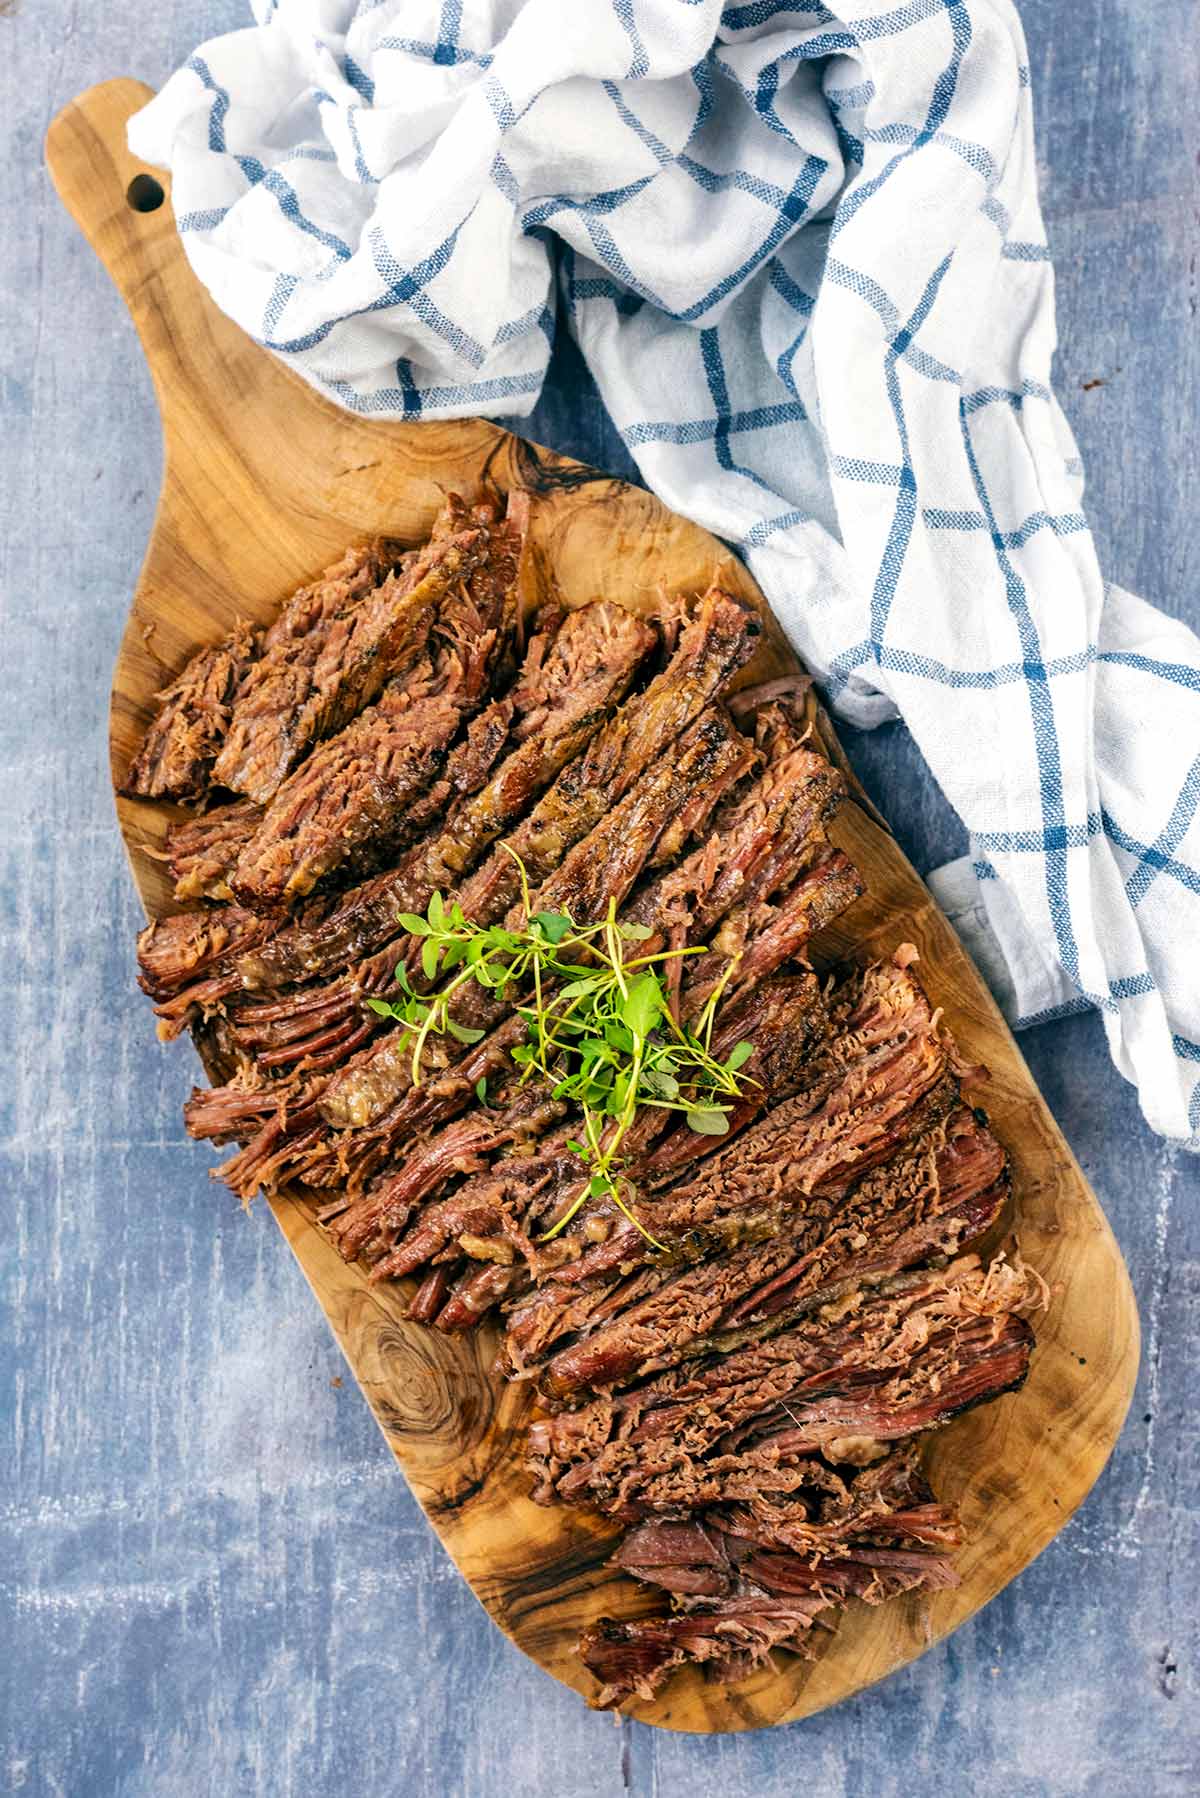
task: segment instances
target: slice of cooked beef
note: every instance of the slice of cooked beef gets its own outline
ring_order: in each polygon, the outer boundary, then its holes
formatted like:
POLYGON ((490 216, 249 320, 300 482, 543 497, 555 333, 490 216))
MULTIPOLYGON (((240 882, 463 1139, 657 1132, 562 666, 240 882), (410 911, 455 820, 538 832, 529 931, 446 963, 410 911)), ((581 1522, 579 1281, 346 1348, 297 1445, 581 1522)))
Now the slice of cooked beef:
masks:
MULTIPOLYGON (((676 1175, 668 1156, 657 1166, 652 1158, 637 1180, 631 1206, 646 1233, 678 1256, 695 1259, 707 1250, 765 1238, 784 1228, 805 1198, 891 1156, 901 1141, 929 1122, 920 1105, 945 1083, 948 1062, 930 1006, 902 957, 851 976, 833 1004, 844 1012, 840 1029, 822 1038, 817 1058, 793 1097, 784 1100, 735 1141, 710 1155, 690 1180, 656 1191, 676 1175)), ((583 1251, 558 1279, 550 1281, 510 1318, 506 1350, 516 1368, 528 1368, 553 1342, 610 1314, 609 1281, 647 1262, 649 1243, 629 1221, 614 1218, 611 1240, 583 1251)), ((937 1105, 934 1120, 944 1112, 945 1097, 937 1105)))
POLYGON ((484 1172, 489 1165, 486 1158, 515 1144, 531 1144, 566 1113, 566 1104, 550 1099, 541 1086, 521 1085, 514 1079, 489 1107, 478 1106, 417 1144, 397 1169, 384 1173, 369 1190, 356 1200, 347 1195, 343 1212, 329 1225, 330 1234, 345 1260, 393 1245, 416 1209, 452 1179, 484 1172))
MULTIPOLYGON (((971 1255, 943 1270, 900 1275, 874 1290, 863 1288, 779 1334, 703 1363, 675 1368, 639 1386, 534 1424, 529 1435, 529 1466, 536 1476, 538 1502, 586 1502, 623 1513, 684 1502, 712 1456, 721 1461, 731 1448, 802 1418, 816 1395, 869 1400, 878 1416, 899 1396, 913 1392, 918 1377, 936 1394, 941 1371, 958 1372, 957 1360, 1002 1335, 1009 1319, 1043 1302, 1040 1284, 1020 1265, 999 1261, 986 1270, 971 1255)), ((813 1445, 832 1459, 881 1454, 874 1432, 846 1429, 813 1445)))
POLYGON ((225 972, 218 971, 194 981, 170 997, 155 1004, 156 1032, 160 1041, 167 1042, 175 1040, 185 1030, 193 1030, 202 1026, 211 1027, 224 1019, 227 1002, 236 985, 236 978, 225 972))
POLYGON ((717 986, 735 995, 749 991, 788 961, 807 956, 811 940, 849 909, 865 890, 860 875, 843 851, 825 846, 820 836, 808 839, 809 854, 801 859, 801 866, 809 860, 815 846, 819 859, 768 907, 759 901, 743 904, 730 913, 710 945, 710 955, 683 970, 680 1007, 684 1017, 696 1014, 717 986))
MULTIPOLYGON (((826 760, 800 744, 770 762, 757 785, 744 796, 719 823, 716 843, 705 863, 683 864, 665 880, 659 903, 677 901, 688 904, 694 939, 701 940, 739 907, 753 914, 753 908, 794 881, 812 863, 817 846, 825 844, 824 827, 845 798, 845 782, 826 760)), ((724 939, 718 934, 717 952, 724 950, 724 939)))
MULTIPOLYGON (((240 682, 227 731, 212 771, 212 784, 265 804, 317 734, 328 709, 337 717, 336 695, 342 690, 337 656, 345 648, 355 608, 380 587, 399 556, 393 546, 374 543, 352 548, 316 580, 293 595, 264 634, 258 659, 240 682)), ((405 580, 393 576, 372 608, 381 648, 394 621, 405 580)), ((387 649, 378 680, 385 678, 387 649)), ((401 618, 407 622, 407 610, 401 606, 401 618)))
MULTIPOLYGON (((748 1041, 753 1050, 740 1071, 743 1090, 726 1115, 726 1131, 719 1137, 697 1133, 673 1113, 647 1104, 635 1118, 623 1141, 626 1180, 632 1193, 640 1192, 652 1176, 660 1183, 710 1155, 746 1129, 760 1113, 789 1095, 802 1083, 814 1045, 826 1035, 827 1019, 816 976, 808 973, 771 979, 716 1012, 710 1049, 717 1061, 724 1061, 739 1042, 748 1041)), ((536 1278, 553 1275, 535 1303, 569 1302, 562 1286, 597 1284, 654 1257, 656 1249, 610 1196, 591 1202, 575 1223, 555 1238, 553 1247, 541 1251, 526 1239, 520 1244, 536 1278)), ((578 1202, 581 1190, 578 1178, 567 1185, 555 1204, 541 1212, 537 1227, 548 1230, 578 1202)))
MULTIPOLYGON (((779 733, 776 756, 766 774, 721 814, 712 836, 677 868, 661 875, 631 901, 628 919, 651 927, 655 936, 641 947, 646 954, 698 942, 736 895, 758 903, 768 897, 777 874, 770 847, 782 838, 788 842, 803 869, 806 849, 825 842, 819 827, 837 801, 840 784, 828 781, 828 765, 779 733)), ((842 860, 823 877, 822 890, 793 913, 798 918, 812 898, 810 922, 849 896, 852 877, 842 860)), ((379 1067, 372 1062, 355 1071, 354 1080, 380 1084, 371 1097, 376 1110, 381 1108, 396 1051, 379 1048, 375 1053, 384 1059, 379 1067)), ((701 796, 712 804, 714 788, 701 796)), ((578 854, 590 854, 588 838, 578 854)), ((694 829, 697 821, 687 812, 694 829)))
MULTIPOLYGON (((965 1411, 1021 1387, 1027 1376, 1034 1332, 1023 1318, 1010 1315, 999 1320, 965 1322, 948 1341, 943 1337, 915 1350, 909 1363, 891 1379, 862 1376, 846 1389, 784 1401, 779 1410, 731 1433, 713 1451, 696 1460, 672 1453, 668 1443, 648 1446, 614 1488, 599 1473, 586 1492, 587 1501, 626 1519, 650 1512, 677 1512, 719 1504, 743 1504, 753 1512, 762 1495, 794 1494, 807 1484, 814 1455, 837 1460, 844 1444, 856 1455, 867 1445, 878 1454, 884 1444, 938 1428, 965 1411)), ((570 1479, 559 1484, 560 1497, 572 1492, 570 1479)))
POLYGON ((853 1056, 853 1032, 830 1039, 826 1047, 840 1062, 772 1110, 737 1141, 721 1149, 688 1180, 664 1187, 674 1174, 669 1164, 650 1171, 649 1191, 639 1207, 653 1235, 659 1225, 671 1238, 706 1229, 720 1216, 827 1188, 886 1159, 895 1147, 895 1125, 945 1079, 948 1058, 922 994, 916 988, 911 1007, 901 1014, 895 1034, 853 1056))
POLYGON ((460 727, 482 706, 492 682, 502 680, 519 609, 519 583, 524 536, 520 522, 507 521, 500 527, 475 532, 469 548, 465 535, 447 538, 437 558, 401 602, 408 611, 404 654, 397 647, 389 661, 393 675, 377 701, 321 746, 281 784, 256 835, 243 851, 230 882, 241 902, 266 909, 309 892, 319 880, 370 845, 401 845, 430 820, 419 803, 435 783, 460 727), (415 659, 428 648, 428 660, 415 659))
MULTIPOLYGON (((388 1210, 383 1196, 393 1188, 387 1177, 355 1207, 349 1227, 353 1234, 339 1236, 339 1247, 362 1250, 382 1241, 387 1251, 371 1270, 371 1282, 408 1275, 467 1235, 483 1240, 501 1237, 509 1220, 519 1227, 530 1206, 541 1196, 556 1190, 577 1171, 578 1161, 565 1146, 570 1130, 558 1133, 528 1158, 503 1158, 481 1170, 445 1198, 426 1205, 407 1236, 393 1247, 385 1235, 403 1228, 407 1220, 388 1210)), ((456 1141, 480 1129, 473 1112, 436 1135, 430 1145, 456 1141)), ((427 1159, 419 1149, 414 1157, 417 1179, 427 1159)), ((400 1178, 402 1191, 408 1180, 407 1166, 400 1178)), ((496 1133, 505 1131, 502 1112, 496 1133)))
POLYGON ((831 1601, 818 1591, 785 1600, 758 1598, 720 1601, 701 1611, 627 1622, 604 1619, 584 1633, 578 1645, 579 1656, 600 1684, 600 1692, 590 1702, 595 1709, 613 1709, 635 1695, 650 1700, 676 1668, 686 1664, 704 1665, 736 1680, 745 1677, 780 1647, 802 1656, 807 1653, 807 1638, 814 1621, 831 1601))
POLYGON ((726 1146, 762 1114, 793 1095, 805 1083, 813 1051, 827 1043, 828 1019, 818 980, 811 972, 768 976, 715 1008, 711 1050, 716 1060, 725 1061, 741 1041, 750 1042, 751 1052, 739 1070, 741 1093, 728 1112, 725 1132, 719 1136, 700 1136, 684 1122, 662 1120, 669 1126, 649 1143, 630 1173, 636 1187, 649 1191, 672 1184, 687 1169, 726 1146))
POLYGON ((730 699, 730 710, 743 728, 758 724, 764 713, 776 709, 783 709, 799 717, 803 715, 806 696, 813 687, 813 677, 806 673, 798 672, 741 688, 730 699))
MULTIPOLYGON (((590 743, 585 753, 566 767, 533 810, 507 839, 509 849, 523 858, 531 883, 539 884, 629 790, 649 764, 659 757, 721 692, 730 678, 754 653, 762 622, 741 602, 715 588, 706 595, 683 632, 671 661, 643 693, 630 699, 590 743)), ((484 924, 501 917, 519 896, 518 875, 510 854, 496 850, 455 896, 467 915, 484 924)))
MULTIPOLYGON (((751 925, 763 927, 777 915, 765 908, 779 887, 798 879, 829 851, 823 825, 840 803, 845 786, 828 764, 803 747, 781 723, 767 744, 767 767, 758 779, 723 808, 708 839, 687 858, 648 885, 632 904, 631 919, 655 931, 653 947, 678 949, 708 942, 709 953, 697 962, 674 961, 667 969, 667 988, 673 1015, 694 1014, 728 973, 730 961, 743 950, 751 925), (737 942, 730 942, 725 921, 730 911, 743 920, 737 942), (684 1008, 680 991, 686 974, 690 975, 688 1003, 684 1008), (707 978, 700 977, 699 968, 712 968, 707 978)), ((807 928, 820 928, 841 902, 850 903, 854 873, 844 860, 837 865, 845 883, 837 899, 832 874, 825 877, 819 899, 815 894, 807 928)), ((808 908, 805 898, 790 915, 797 924, 808 908)), ((789 953, 798 952, 805 925, 794 935, 789 953)))
POLYGON ((277 934, 263 950, 242 962, 240 972, 247 987, 278 987, 292 981, 332 974, 356 959, 374 953, 396 935, 398 911, 423 910, 432 892, 454 867, 466 871, 595 735, 626 695, 654 642, 654 631, 632 615, 606 602, 595 602, 569 615, 549 646, 537 635, 531 642, 522 675, 509 695, 517 721, 511 739, 515 744, 484 789, 466 806, 452 813, 437 836, 407 855, 395 871, 387 872, 347 895, 336 911, 313 930, 298 924, 277 934))
MULTIPOLYGON (((628 1383, 631 1379, 779 1329, 832 1296, 887 1278, 936 1254, 954 1255, 983 1235, 1001 1213, 1007 1193, 1005 1177, 995 1178, 991 1148, 961 1156, 973 1172, 963 1191, 952 1179, 947 1192, 939 1185, 947 1157, 936 1123, 929 1134, 858 1182, 851 1190, 796 1198, 788 1224, 773 1235, 663 1281, 655 1269, 642 1270, 622 1287, 579 1297, 574 1324, 591 1331, 553 1356, 545 1377, 546 1389, 557 1398, 628 1383)), ((520 1346, 510 1342, 506 1349, 515 1372, 527 1365, 520 1346)), ((971 1114, 958 1113, 960 1128, 970 1130, 971 1114)))
POLYGON ((861 1390, 827 1393, 792 1407, 723 1460, 727 1465, 740 1458, 760 1471, 772 1469, 794 1456, 820 1452, 837 1459, 838 1444, 893 1441, 941 1427, 963 1412, 1021 1387, 1026 1379, 1034 1341, 1033 1329, 1023 1317, 969 1323, 922 1348, 898 1377, 861 1390))
POLYGON ((119 790, 126 796, 190 801, 202 798, 209 787, 213 764, 225 740, 236 695, 260 649, 261 632, 242 621, 223 641, 193 656, 175 681, 158 695, 159 707, 119 790))
POLYGON ((912 1590, 940 1591, 959 1582, 950 1554, 962 1540, 954 1511, 936 1502, 919 1470, 915 1447, 907 1443, 849 1479, 818 1461, 808 1463, 805 1480, 788 1496, 762 1495, 748 1505, 712 1507, 683 1522, 654 1518, 631 1530, 613 1556, 613 1563, 643 1583, 669 1592, 678 1608, 674 1616, 620 1623, 604 1620, 584 1635, 579 1652, 603 1686, 596 1703, 605 1708, 635 1694, 651 1697, 674 1668, 688 1663, 705 1665, 714 1676, 727 1680, 744 1678, 774 1646, 805 1653, 810 1625, 824 1609, 857 1598, 873 1605, 912 1590))
POLYGON ((432 1325, 445 1302, 453 1277, 453 1269, 445 1264, 441 1264, 430 1271, 421 1283, 408 1306, 406 1316, 411 1321, 432 1325))
MULTIPOLYGON (((280 787, 256 832, 243 849, 229 881, 239 901, 255 909, 275 910, 310 893, 317 883, 370 841, 389 838, 437 773, 462 723, 462 710, 456 694, 436 691, 414 692, 411 686, 398 682, 336 737, 318 747, 280 787)), ((422 671, 425 685, 435 685, 428 665, 422 671)))
POLYGON ((512 694, 516 715, 512 751, 486 787, 452 814, 439 838, 432 844, 421 875, 431 889, 447 889, 462 879, 495 841, 591 741, 628 694, 636 674, 655 644, 655 633, 648 624, 609 602, 596 601, 567 615, 548 648, 524 671, 512 694))
POLYGON ((787 1597, 818 1590, 838 1599, 854 1596, 873 1604, 912 1588, 943 1589, 959 1584, 950 1552, 962 1542, 961 1526, 953 1509, 937 1504, 919 1470, 916 1444, 906 1443, 887 1451, 886 1458, 847 1480, 817 1460, 810 1464, 808 1481, 783 1499, 773 1496, 751 1508, 711 1507, 677 1521, 653 1517, 632 1528, 612 1558, 612 1564, 642 1581, 688 1601, 753 1596, 787 1597))
POLYGON ((960 1581, 950 1556, 923 1548, 889 1549, 871 1544, 817 1562, 793 1553, 777 1553, 758 1548, 719 1528, 707 1515, 704 1522, 668 1524, 645 1523, 633 1531, 612 1561, 641 1581, 682 1598, 717 1599, 766 1596, 783 1599, 809 1593, 823 1593, 829 1603, 856 1597, 874 1605, 912 1590, 942 1590, 956 1586, 960 1581))
POLYGON ((473 1330, 502 1299, 517 1270, 503 1261, 504 1254, 512 1251, 506 1243, 500 1241, 493 1243, 480 1243, 471 1253, 483 1257, 484 1265, 468 1265, 467 1271, 460 1277, 434 1321, 434 1326, 444 1333, 453 1334, 473 1330))
MULTIPOLYGON (((584 923, 601 919, 613 898, 621 908, 649 860, 662 833, 686 815, 690 830, 700 826, 727 791, 741 779, 753 762, 753 747, 732 728, 724 712, 715 707, 703 711, 619 801, 605 808, 587 835, 574 844, 534 890, 536 909, 563 912, 584 923)), ((516 901, 508 915, 510 926, 524 920, 516 901)))
POLYGON ((279 1111, 280 1095, 274 1092, 270 1081, 257 1085, 247 1085, 232 1079, 220 1087, 194 1088, 183 1109, 185 1126, 192 1137, 218 1144, 242 1141, 262 1128, 279 1111))
POLYGON ((233 905, 178 914, 150 922, 136 938, 140 986, 153 1000, 167 1000, 220 966, 230 954, 248 948, 265 937, 270 927, 268 920, 233 905))
POLYGON ((175 898, 182 903, 202 899, 229 901, 233 896, 227 880, 242 851, 262 822, 262 809, 251 801, 234 801, 172 826, 167 835, 168 866, 173 880, 175 898))

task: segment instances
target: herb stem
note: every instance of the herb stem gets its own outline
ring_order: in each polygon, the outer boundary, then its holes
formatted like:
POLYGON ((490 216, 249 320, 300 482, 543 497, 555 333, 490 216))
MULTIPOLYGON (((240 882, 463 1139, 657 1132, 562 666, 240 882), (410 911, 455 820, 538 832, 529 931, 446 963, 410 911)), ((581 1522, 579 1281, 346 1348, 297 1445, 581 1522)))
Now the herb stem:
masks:
POLYGON ((739 963, 731 956, 693 1024, 683 1025, 675 1013, 675 983, 664 986, 661 969, 686 957, 709 953, 702 945, 626 954, 626 948, 656 934, 642 923, 618 923, 616 897, 610 897, 603 920, 580 926, 567 912, 534 911, 527 869, 510 845, 501 845, 517 865, 524 924, 480 926, 465 918, 459 905, 432 894, 424 917, 402 912, 399 922, 422 942, 421 967, 431 987, 439 972, 450 976, 436 992, 414 992, 403 961, 395 969, 401 1000, 367 999, 368 1008, 399 1023, 412 1037, 412 1081, 418 1087, 431 1036, 448 1034, 465 1043, 478 1041, 483 1033, 453 1019, 451 1002, 472 981, 504 999, 514 994, 527 1039, 509 1051, 522 1085, 536 1074, 550 1086, 553 1096, 573 1101, 582 1110, 584 1142, 569 1144, 588 1168, 588 1180, 541 1241, 550 1241, 570 1223, 588 1198, 608 1197, 654 1247, 664 1249, 634 1214, 622 1188, 636 1191, 622 1171, 622 1149, 641 1106, 685 1114, 690 1129, 716 1136, 728 1131, 728 1101, 742 1095, 737 1071, 753 1051, 750 1042, 739 1043, 723 1062, 711 1054, 716 1008, 739 963))

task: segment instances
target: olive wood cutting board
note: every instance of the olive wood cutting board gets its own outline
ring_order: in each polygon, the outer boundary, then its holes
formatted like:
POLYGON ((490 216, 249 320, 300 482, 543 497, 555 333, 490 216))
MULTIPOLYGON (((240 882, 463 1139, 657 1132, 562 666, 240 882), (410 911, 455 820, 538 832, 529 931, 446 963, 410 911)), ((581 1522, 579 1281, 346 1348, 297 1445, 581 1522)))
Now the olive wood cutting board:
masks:
MULTIPOLYGON (((541 450, 482 420, 404 424, 371 421, 337 409, 241 332, 210 301, 187 264, 162 187, 126 150, 125 122, 151 95, 141 83, 120 79, 85 92, 52 122, 46 160, 61 198, 114 281, 135 322, 161 406, 165 463, 160 503, 113 678, 110 743, 114 786, 123 777, 162 687, 197 647, 219 639, 241 615, 266 621, 293 589, 368 533, 422 541, 446 490, 523 485, 535 491, 534 540, 571 606, 599 596, 647 612, 667 593, 701 591, 719 569, 722 584, 766 611, 744 567, 703 530, 671 514, 649 494, 541 450)), ((805 1717, 881 1679, 964 1622, 1020 1572, 1062 1527, 1095 1482, 1118 1436, 1135 1383, 1140 1332, 1128 1275, 1109 1227, 978 973, 923 885, 851 777, 853 798, 833 830, 866 878, 869 895, 821 940, 831 954, 918 945, 922 978, 967 1058, 990 1068, 985 1104, 1014 1164, 1013 1222, 1023 1255, 1048 1279, 1053 1294, 1024 1391, 963 1416, 930 1440, 928 1463, 937 1495, 959 1506, 967 1531, 957 1589, 867 1607, 852 1603, 833 1633, 814 1629, 814 1660, 784 1655, 735 1687, 708 1686, 695 1668, 676 1675, 653 1703, 630 1703, 628 1712, 654 1725, 692 1731, 740 1730, 805 1717)), ((593 1687, 573 1648, 581 1629, 603 1614, 630 1616, 651 1608, 644 1592, 605 1566, 615 1530, 585 1514, 533 1505, 519 1459, 530 1391, 492 1378, 493 1328, 450 1339, 404 1320, 411 1284, 373 1287, 327 1243, 305 1202, 281 1199, 272 1208, 413 1491, 446 1549, 495 1623, 542 1668, 582 1693, 593 1687)), ((155 857, 173 809, 117 798, 117 812, 137 887, 151 917, 172 910, 168 880, 155 857)), ((796 666, 769 619, 765 647, 745 678, 761 678, 796 666)), ((826 716, 810 700, 815 727, 832 757, 846 766, 826 716)))

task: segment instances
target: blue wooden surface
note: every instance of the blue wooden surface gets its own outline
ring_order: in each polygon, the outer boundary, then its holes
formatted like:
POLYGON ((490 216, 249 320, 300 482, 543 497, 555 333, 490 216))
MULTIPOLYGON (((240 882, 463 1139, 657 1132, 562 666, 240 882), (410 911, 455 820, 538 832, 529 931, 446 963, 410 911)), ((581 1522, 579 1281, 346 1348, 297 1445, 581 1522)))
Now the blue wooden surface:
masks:
MULTIPOLYGON (((1148 1136, 1090 1018, 1042 1028, 1024 1041, 1036 1075, 1114 1223, 1139 1292, 1146 1346, 1139 1390, 1119 1449, 1089 1502, 1037 1564, 974 1622, 879 1689, 809 1723, 746 1737, 695 1740, 596 1717, 522 1658, 489 1624, 420 1519, 268 1215, 242 1216, 183 1135, 178 1112, 194 1072, 188 1050, 161 1053, 131 977, 137 910, 112 818, 103 738, 108 675, 154 507, 161 452, 151 388, 119 301, 56 202, 39 164, 41 135, 54 110, 84 85, 123 72, 158 82, 202 37, 245 21, 242 0, 169 0, 140 14, 67 0, 0 4, 0 400, 5 700, 0 726, 4 1050, 0 1162, 7 1191, 0 1357, 6 1440, 0 1463, 0 1778, 3 1790, 80 1795, 488 1794, 842 1794, 887 1798, 913 1789, 1018 1795, 1177 1793, 1200 1785, 1196 1655, 1199 1166, 1148 1136)), ((1045 199, 1060 285, 1060 387, 1089 467, 1091 513, 1111 576, 1200 625, 1197 553, 1197 39, 1190 0, 1046 0, 1028 10, 1045 199)), ((961 850, 961 835, 899 727, 849 739, 859 769, 920 868, 961 850)), ((623 459, 572 358, 562 357, 531 432, 613 468, 623 459)))

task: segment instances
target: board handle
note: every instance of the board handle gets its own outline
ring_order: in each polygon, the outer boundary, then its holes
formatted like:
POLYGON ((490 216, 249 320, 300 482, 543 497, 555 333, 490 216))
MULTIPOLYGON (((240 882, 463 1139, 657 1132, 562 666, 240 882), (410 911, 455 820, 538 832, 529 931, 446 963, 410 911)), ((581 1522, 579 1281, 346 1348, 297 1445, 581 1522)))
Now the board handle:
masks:
POLYGON ((214 467, 236 450, 242 413, 262 384, 254 365, 272 359, 212 303, 191 268, 176 227, 168 175, 141 162, 127 147, 127 121, 153 97, 154 89, 129 77, 98 84, 69 102, 50 123, 45 142, 45 163, 60 199, 111 277, 133 320, 154 382, 162 422, 168 474, 186 479, 195 467, 214 467))
POLYGON ((168 175, 141 162, 126 147, 127 121, 153 97, 153 88, 126 77, 96 85, 67 104, 50 123, 45 140, 45 162, 60 199, 109 274, 132 317, 165 407, 164 376, 177 358, 172 348, 171 320, 178 317, 184 292, 194 281, 175 226, 168 175))

